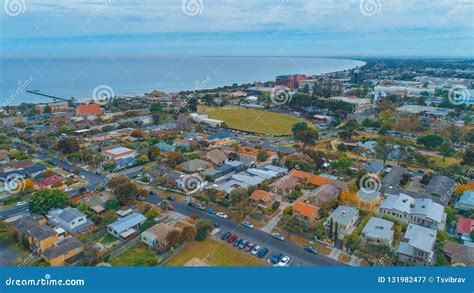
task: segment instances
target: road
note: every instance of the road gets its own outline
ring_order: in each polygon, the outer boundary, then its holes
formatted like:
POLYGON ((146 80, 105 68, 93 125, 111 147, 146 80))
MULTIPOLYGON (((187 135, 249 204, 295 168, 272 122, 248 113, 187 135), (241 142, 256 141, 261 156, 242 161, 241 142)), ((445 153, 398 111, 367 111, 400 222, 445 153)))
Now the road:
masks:
POLYGON ((22 214, 27 212, 28 208, 27 204, 22 206, 16 206, 8 208, 2 209, 0 211, 0 219, 8 218, 11 217, 22 214))
MULTIPOLYGON (((307 252, 302 247, 287 241, 282 241, 275 238, 270 234, 256 229, 250 229, 243 226, 239 223, 230 219, 223 219, 218 217, 188 206, 186 202, 180 202, 176 201, 172 202, 175 212, 188 216, 196 213, 202 219, 207 219, 218 223, 221 231, 225 232, 229 231, 238 235, 238 236, 258 245, 268 248, 270 250, 266 258, 271 258, 273 255, 281 252, 290 257, 291 259, 290 265, 295 266, 346 266, 344 264, 320 254, 314 255, 307 252)), ((165 198, 158 196, 149 196, 144 199, 147 202, 155 205, 161 202, 165 198)))

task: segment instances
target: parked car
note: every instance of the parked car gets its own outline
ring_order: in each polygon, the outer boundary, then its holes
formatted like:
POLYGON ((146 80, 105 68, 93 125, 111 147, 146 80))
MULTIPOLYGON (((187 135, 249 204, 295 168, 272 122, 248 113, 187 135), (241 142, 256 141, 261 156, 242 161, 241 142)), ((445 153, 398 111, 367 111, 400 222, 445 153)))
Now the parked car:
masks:
POLYGON ((230 232, 226 232, 222 234, 224 235, 221 236, 221 240, 225 241, 226 240, 231 236, 231 233, 230 232))
POLYGON ((277 232, 273 233, 272 234, 273 237, 282 241, 285 240, 284 236, 279 233, 275 233, 277 232))
POLYGON ((173 211, 174 209, 174 207, 173 206, 169 204, 166 208, 168 210, 173 211))
POLYGON ((241 242, 243 239, 242 238, 238 238, 234 240, 233 245, 234 247, 238 247, 241 242))
POLYGON ((242 225, 248 228, 253 229, 254 227, 255 226, 251 223, 247 221, 244 221, 243 223, 242 221, 242 225))
POLYGON ((205 206, 204 206, 200 204, 195 204, 194 207, 200 210, 204 211, 206 209, 205 206))
POLYGON ((195 207, 195 203, 191 202, 188 202, 188 206, 193 207, 195 207))
POLYGON ((313 254, 318 254, 318 252, 314 247, 310 246, 305 246, 304 249, 306 251, 313 254))
POLYGON ((215 216, 217 216, 221 218, 227 219, 228 217, 225 213, 219 212, 215 214, 217 215, 215 216))
POLYGON ((19 201, 21 202, 18 202, 15 204, 17 207, 22 206, 27 204, 27 203, 23 201, 19 201))
POLYGON ((207 210, 207 214, 208 213, 212 215, 215 215, 217 213, 214 209, 210 208, 207 210))
POLYGON ((158 194, 154 191, 149 191, 149 195, 155 196, 158 194))
POLYGON ((234 242, 238 236, 236 234, 232 234, 227 240, 227 241, 229 244, 234 242))
POLYGON ((281 253, 273 255, 271 259, 271 263, 276 264, 284 257, 283 253, 281 253))
POLYGON ((261 246, 257 245, 251 249, 251 254, 253 255, 257 255, 258 251, 259 252, 261 248, 261 246))
POLYGON ((173 196, 169 196, 168 195, 167 200, 171 201, 175 201, 176 200, 173 196))
POLYGON ((284 256, 284 258, 283 256, 279 262, 278 261, 278 266, 283 267, 288 266, 290 261, 290 258, 288 256, 284 256))
POLYGON ((69 187, 67 189, 66 187, 64 191, 66 192, 69 192, 73 190, 73 188, 69 187))
POLYGON ((244 249, 247 245, 249 242, 248 240, 244 240, 239 244, 238 248, 240 249, 244 249))
POLYGON ((215 228, 218 228, 220 225, 218 222, 214 221, 212 221, 213 224, 215 228))
POLYGON ((97 175, 101 175, 101 172, 100 171, 96 171, 95 174, 97 175))
POLYGON ((268 254, 269 250, 267 248, 263 248, 258 252, 257 257, 259 258, 263 258, 268 254))
POLYGON ((248 243, 246 247, 244 249, 245 252, 250 252, 255 246, 255 244, 253 243, 248 243))

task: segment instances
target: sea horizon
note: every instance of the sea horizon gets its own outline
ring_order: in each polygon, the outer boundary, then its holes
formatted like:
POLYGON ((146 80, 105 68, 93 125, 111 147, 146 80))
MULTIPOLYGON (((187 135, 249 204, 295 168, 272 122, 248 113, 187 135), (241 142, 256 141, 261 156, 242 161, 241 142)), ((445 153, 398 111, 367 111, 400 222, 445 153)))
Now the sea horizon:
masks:
POLYGON ((37 57, 0 59, 2 66, 0 90, 0 104, 17 105, 24 103, 42 103, 52 101, 50 99, 26 93, 27 90, 40 92, 44 94, 66 98, 73 97, 78 100, 90 100, 95 88, 101 86, 111 87, 115 96, 140 96, 154 90, 163 91, 169 93, 199 89, 208 89, 236 84, 272 81, 277 75, 296 74, 317 75, 347 70, 366 65, 364 61, 351 59, 312 57, 294 57, 274 56, 270 57, 230 56, 204 56, 188 55, 186 56, 160 56, 136 58, 130 57, 70 57, 45 58, 37 57))

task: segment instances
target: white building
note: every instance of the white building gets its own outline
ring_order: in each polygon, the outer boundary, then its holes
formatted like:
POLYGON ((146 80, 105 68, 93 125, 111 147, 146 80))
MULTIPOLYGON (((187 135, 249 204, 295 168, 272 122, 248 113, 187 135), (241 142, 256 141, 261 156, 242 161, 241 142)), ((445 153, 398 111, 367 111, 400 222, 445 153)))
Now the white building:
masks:
POLYGON ((203 123, 209 125, 213 127, 218 127, 224 123, 224 121, 215 119, 211 119, 206 115, 200 115, 196 113, 191 113, 190 115, 193 120, 194 121, 198 123, 203 123))
POLYGON ((129 158, 132 158, 136 157, 137 153, 136 151, 125 147, 119 147, 111 149, 102 151, 101 155, 105 156, 108 160, 116 161, 129 158))
POLYGON ((387 194, 385 199, 381 204, 379 210, 379 215, 387 215, 407 223, 411 223, 423 226, 432 229, 439 230, 444 229, 446 218, 446 213, 444 213, 444 207, 430 199, 426 198, 413 198, 403 193, 399 195, 387 194))
POLYGON ((403 241, 399 245, 397 249, 397 253, 399 254, 399 260, 403 262, 412 261, 419 265, 428 265, 433 261, 434 255, 433 249, 434 245, 436 239, 437 231, 432 229, 413 224, 409 224, 406 231, 403 241))
POLYGON ((63 229, 72 234, 77 233, 83 232, 89 229, 92 224, 89 220, 88 222, 86 215, 81 212, 75 208, 69 207, 64 209, 53 209, 48 212, 47 217, 52 224, 57 226, 63 229))
POLYGON ((355 97, 336 96, 334 97, 330 97, 329 100, 336 101, 344 102, 349 104, 354 105, 356 113, 357 112, 364 112, 369 110, 372 109, 372 104, 370 100, 370 99, 359 98, 355 97))
POLYGON ((362 240, 370 243, 390 245, 392 244, 394 234, 393 227, 394 223, 390 221, 383 219, 375 217, 371 217, 365 226, 362 231, 362 240))

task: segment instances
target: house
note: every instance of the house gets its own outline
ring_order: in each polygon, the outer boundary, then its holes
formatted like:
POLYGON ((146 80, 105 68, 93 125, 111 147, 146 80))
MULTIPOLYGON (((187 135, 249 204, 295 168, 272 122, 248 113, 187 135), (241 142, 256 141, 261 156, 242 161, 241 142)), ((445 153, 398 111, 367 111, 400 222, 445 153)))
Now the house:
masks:
POLYGON ((297 217, 301 220, 306 224, 313 225, 319 216, 318 212, 319 208, 311 204, 300 202, 296 202, 293 206, 293 215, 297 217))
POLYGON ((383 177, 382 182, 384 186, 393 187, 399 187, 402 177, 407 171, 406 169, 401 167, 395 166, 383 177))
POLYGON ((24 238, 29 243, 31 251, 38 255, 40 255, 47 249, 53 246, 59 239, 58 235, 56 231, 50 227, 46 225, 46 218, 42 216, 34 216, 30 215, 21 218, 10 223, 17 233, 18 241, 22 242, 24 238))
POLYGON ((358 201, 356 204, 360 207, 370 211, 373 211, 380 203, 382 199, 381 193, 378 191, 374 190, 370 190, 369 192, 363 189, 359 189, 356 194, 357 196, 358 201))
POLYGON ((115 167, 117 170, 121 170, 137 165, 137 159, 134 157, 130 157, 121 159, 115 161, 115 167))
POLYGON ((28 167, 24 170, 27 175, 32 178, 35 178, 40 175, 45 171, 47 170, 47 167, 46 167, 42 165, 34 165, 30 167, 28 167))
POLYGON ((464 245, 449 240, 444 243, 443 249, 444 247, 444 252, 451 265, 456 266, 462 265, 469 266, 474 266, 474 247, 471 247, 464 245))
POLYGON ((124 147, 117 147, 110 149, 104 150, 100 153, 104 156, 109 160, 113 161, 117 161, 129 158, 135 158, 137 154, 138 153, 134 150, 124 147))
POLYGON ((456 203, 454 207, 459 210, 465 211, 469 211, 474 209, 474 192, 473 190, 464 191, 464 193, 463 194, 456 203))
POLYGON ((371 217, 365 226, 362 231, 362 240, 368 243, 380 244, 391 245, 393 238, 394 234, 393 227, 394 223, 390 221, 381 218, 375 217, 371 217))
POLYGON ((192 159, 194 160, 189 160, 184 162, 179 165, 178 164, 178 169, 179 169, 187 173, 194 173, 212 167, 212 163, 199 159, 192 159))
POLYGON ((383 171, 384 167, 384 163, 378 160, 370 160, 363 164, 363 168, 369 173, 378 175, 379 174, 383 171))
POLYGON ((474 229, 474 219, 459 217, 457 224, 456 231, 461 237, 463 241, 471 242, 474 240, 470 238, 470 234, 474 229))
POLYGON ((359 215, 359 211, 353 207, 341 206, 343 205, 337 207, 326 221, 325 224, 327 234, 328 233, 337 233, 337 238, 341 239, 346 235, 351 234, 355 227, 355 224, 357 220, 359 215))
POLYGON ((64 182, 65 179, 61 176, 54 175, 54 176, 49 177, 45 178, 38 183, 38 187, 41 189, 46 188, 50 188, 54 186, 52 185, 60 185, 58 184, 64 182))
POLYGON ((325 203, 333 201, 337 201, 339 193, 339 189, 329 184, 314 189, 309 192, 308 196, 309 200, 316 206, 320 206, 325 203))
POLYGON ((251 195, 249 198, 252 205, 257 206, 263 207, 264 208, 271 208, 274 198, 274 194, 272 193, 261 190, 255 190, 251 195))
POLYGON ((34 164, 31 160, 27 159, 23 160, 15 161, 10 161, 9 164, 8 163, 10 169, 17 170, 23 170, 34 165, 34 164))
POLYGON ((382 201, 379 210, 379 215, 388 215, 406 223, 412 223, 432 229, 439 230, 444 229, 446 218, 446 213, 444 213, 444 207, 430 199, 426 198, 417 198, 415 199, 405 194, 395 195, 387 194, 385 200, 382 201))
POLYGON ((434 258, 434 254, 433 250, 436 238, 437 232, 436 230, 413 224, 409 224, 407 228, 405 233, 404 238, 400 243, 397 249, 397 253, 399 254, 399 260, 403 262, 411 261, 418 265, 430 265, 434 258))
POLYGON ((263 151, 264 152, 266 152, 267 156, 267 160, 265 161, 271 161, 278 158, 278 154, 275 152, 270 150, 266 150, 251 148, 244 146, 239 146, 239 147, 236 152, 240 156, 248 159, 255 162, 257 161, 258 154, 263 151))
POLYGON ((171 145, 164 142, 160 142, 154 145, 154 146, 159 148, 161 150, 159 151, 168 152, 175 152, 176 150, 176 146, 171 145))
POLYGON ((204 155, 205 159, 211 162, 215 165, 221 166, 220 165, 224 164, 227 159, 227 155, 222 150, 216 149, 214 149, 209 151, 204 155))
POLYGON ((146 221, 146 218, 142 214, 138 213, 133 213, 112 223, 107 226, 107 232, 117 238, 127 239, 132 237, 136 233, 138 228, 142 223, 146 221))
POLYGON ((303 182, 306 183, 317 186, 321 186, 325 185, 329 183, 329 179, 326 177, 309 173, 295 169, 290 172, 293 176, 299 179, 303 182))
POLYGON ((51 266, 64 266, 69 263, 71 263, 78 260, 78 259, 82 254, 84 250, 84 244, 80 241, 74 237, 67 237, 55 244, 54 246, 50 247, 44 251, 43 255, 48 262, 49 262, 51 266))
POLYGON ((287 175, 282 177, 276 181, 269 185, 269 187, 274 193, 278 193, 287 196, 290 194, 299 183, 299 179, 289 174, 287 175))
POLYGON ((227 145, 229 145, 234 141, 231 136, 231 133, 227 131, 225 131, 212 135, 208 136, 207 138, 208 144, 209 142, 210 147, 217 147, 227 145))
POLYGON ((80 105, 76 107, 75 111, 75 115, 78 116, 97 116, 101 114, 101 109, 99 105, 97 104, 91 104, 89 105, 80 105))
POLYGON ((425 193, 435 196, 440 198, 443 204, 446 205, 450 200, 453 193, 454 193, 455 182, 456 181, 446 176, 442 176, 436 175, 431 178, 431 179, 428 185, 426 186, 425 193))
POLYGON ((156 249, 162 252, 166 252, 171 248, 167 239, 170 232, 177 230, 179 230, 179 228, 171 226, 170 224, 164 223, 160 223, 144 231, 141 235, 141 241, 153 249, 156 249))
POLYGON ((64 209, 51 209, 48 213, 47 217, 51 223, 63 229, 72 234, 80 233, 89 230, 93 224, 87 219, 86 215, 81 212, 75 208, 68 207, 64 209))

